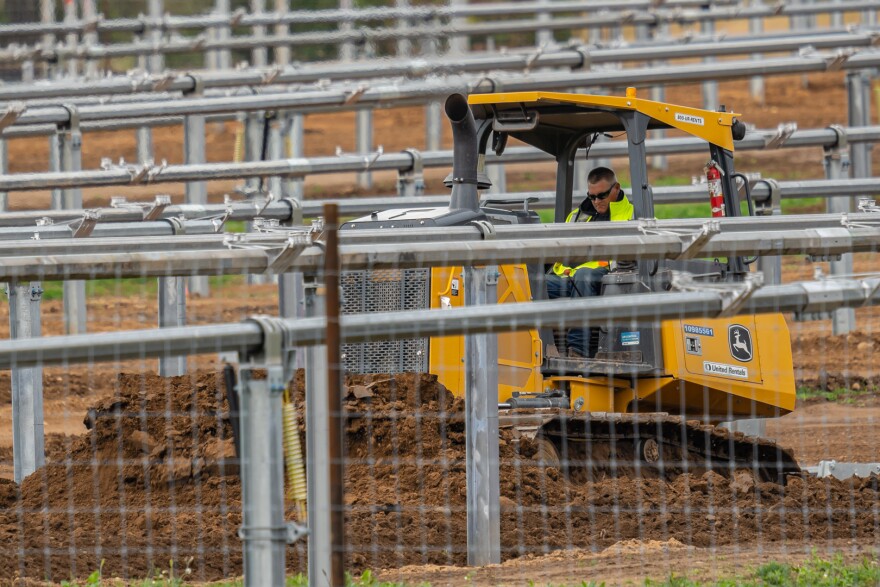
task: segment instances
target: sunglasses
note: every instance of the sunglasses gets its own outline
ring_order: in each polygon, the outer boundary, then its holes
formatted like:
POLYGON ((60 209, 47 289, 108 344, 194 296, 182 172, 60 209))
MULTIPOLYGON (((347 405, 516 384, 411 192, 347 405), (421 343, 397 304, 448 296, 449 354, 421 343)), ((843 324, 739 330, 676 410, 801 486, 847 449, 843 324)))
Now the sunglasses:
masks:
POLYGON ((590 201, 604 200, 610 196, 612 192, 618 184, 615 183, 607 190, 598 194, 587 194, 590 201))

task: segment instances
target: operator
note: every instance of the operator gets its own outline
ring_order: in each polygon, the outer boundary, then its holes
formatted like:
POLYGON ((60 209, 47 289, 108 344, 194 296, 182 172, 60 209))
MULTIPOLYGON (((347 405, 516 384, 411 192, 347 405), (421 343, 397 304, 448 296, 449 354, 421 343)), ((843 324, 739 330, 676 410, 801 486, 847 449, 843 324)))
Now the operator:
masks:
MULTIPOLYGON (((587 178, 588 187, 587 196, 566 218, 566 222, 625 221, 633 218, 634 209, 617 180, 615 172, 607 167, 597 167, 590 171, 587 178)), ((547 290, 549 298, 580 297, 599 296, 602 277, 610 272, 610 261, 586 260, 570 267, 558 261, 554 264, 547 276, 547 290)), ((588 357, 589 328, 569 328, 567 335, 567 344, 570 357, 588 357)))

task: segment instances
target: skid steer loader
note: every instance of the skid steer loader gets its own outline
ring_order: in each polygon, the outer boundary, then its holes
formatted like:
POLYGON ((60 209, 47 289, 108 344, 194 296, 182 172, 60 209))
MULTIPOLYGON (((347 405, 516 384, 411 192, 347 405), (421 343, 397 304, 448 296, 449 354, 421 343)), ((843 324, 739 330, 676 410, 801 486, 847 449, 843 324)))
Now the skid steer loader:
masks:
MULTIPOLYGON (((759 479, 784 483, 786 475, 800 471, 792 455, 771 442, 718 428, 713 424, 734 419, 780 416, 794 409, 795 389, 788 327, 780 313, 718 319, 657 320, 593 329, 593 350, 584 358, 569 358, 561 347, 565 337, 547 330, 530 330, 498 335, 498 402, 507 409, 500 422, 536 439, 539 458, 596 475, 673 475, 714 470, 727 476, 739 469, 751 469, 759 479)), ((551 154, 557 161, 554 221, 562 223, 572 208, 574 159, 579 149, 588 149, 600 134, 626 135, 631 183, 629 194, 636 220, 654 218, 654 203, 647 175, 645 140, 649 129, 677 129, 707 142, 710 161, 706 168, 713 215, 739 216, 740 205, 733 162, 734 141, 743 138, 746 129, 735 113, 709 111, 640 99, 631 87, 625 97, 534 92, 450 96, 444 107, 453 127, 454 149, 450 207, 382 211, 344 224, 341 230, 465 225, 477 221, 499 224, 539 223, 538 215, 521 202, 511 210, 508 202, 479 201, 479 190, 490 186, 481 167, 488 146, 501 155, 510 136, 551 154)), ((411 270, 348 272, 342 276, 345 313, 463 306, 464 274, 461 266, 411 270)), ((455 395, 464 395, 464 336, 344 345, 343 358, 347 371, 360 373, 431 372, 455 395)), ((688 272, 696 283, 742 282, 749 271, 749 259, 734 257, 722 259, 622 263, 603 279, 601 296, 668 290, 673 272, 688 272)), ((545 268, 522 265, 499 266, 498 303, 515 303, 547 297, 543 281, 545 268)))

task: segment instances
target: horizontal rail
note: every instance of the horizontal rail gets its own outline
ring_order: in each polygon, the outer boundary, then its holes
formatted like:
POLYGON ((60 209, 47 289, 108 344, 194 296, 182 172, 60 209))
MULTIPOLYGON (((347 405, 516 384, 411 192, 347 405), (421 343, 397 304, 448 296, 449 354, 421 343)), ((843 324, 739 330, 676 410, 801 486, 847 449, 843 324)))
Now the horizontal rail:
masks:
MULTIPOLYGON (((725 311, 729 297, 724 292, 708 288, 704 291, 685 291, 488 305, 449 309, 346 315, 339 317, 342 342, 352 342, 488 332, 496 333, 543 327, 576 324, 604 324, 645 320, 683 319, 695 317, 718 317, 725 311)), ((263 332, 256 322, 245 321, 238 324, 168 328, 0 341, 0 369, 46 365, 238 351, 250 355, 263 344, 263 332)), ((786 312, 809 313, 880 304, 880 278, 797 283, 759 288, 739 309, 740 314, 786 312)), ((277 320, 289 347, 322 344, 325 337, 325 321, 322 317, 291 320, 277 320)))
MULTIPOLYGON (((804 254, 827 256, 853 252, 877 252, 880 248, 880 218, 875 214, 849 215, 845 225, 837 215, 838 227, 817 227, 809 216, 802 221, 812 228, 766 230, 743 232, 720 232, 691 252, 691 243, 700 232, 702 224, 684 232, 664 229, 663 223, 640 228, 637 222, 628 223, 630 234, 623 234, 624 228, 615 226, 616 234, 602 234, 602 238, 590 238, 591 227, 564 229, 558 225, 524 225, 516 227, 516 236, 490 241, 447 241, 441 235, 442 247, 424 235, 442 234, 446 229, 418 232, 422 239, 406 242, 391 230, 383 238, 395 238, 393 243, 372 241, 368 244, 342 244, 340 252, 341 266, 347 269, 407 268, 457 265, 517 263, 546 263, 561 260, 588 258, 631 260, 676 259, 688 252, 709 257, 804 254)), ((108 252, 107 243, 97 239, 81 241, 93 251, 85 254, 75 240, 56 243, 69 246, 57 255, 6 256, 0 266, 0 281, 92 279, 166 276, 301 272, 315 273, 323 266, 323 248, 312 245, 288 257, 282 255, 289 244, 285 233, 232 240, 229 248, 186 249, 186 238, 175 239, 177 248, 137 252, 131 250, 146 246, 147 239, 119 239, 116 246, 131 247, 126 251, 108 252)), ((16 240, 8 244, 14 248, 16 240)))
POLYGON ((69 124, 73 116, 82 122, 157 116, 207 115, 234 112, 273 110, 317 112, 395 105, 423 104, 457 92, 466 94, 499 91, 527 91, 595 86, 602 87, 641 86, 653 84, 683 84, 709 80, 719 81, 749 77, 826 71, 830 69, 861 70, 880 66, 880 51, 860 51, 842 60, 819 55, 759 60, 742 60, 672 66, 585 72, 551 73, 474 79, 464 76, 457 76, 398 84, 379 84, 348 90, 320 90, 266 95, 179 99, 168 102, 148 102, 113 105, 86 105, 78 108, 75 114, 63 106, 37 108, 25 111, 15 120, 14 125, 69 124))
POLYGON ((188 16, 167 15, 160 18, 142 16, 138 18, 79 20, 55 23, 19 23, 12 25, 0 25, 0 38, 55 34, 94 32, 128 32, 141 34, 149 30, 171 31, 189 29, 202 29, 235 26, 242 27, 350 22, 382 21, 392 19, 432 20, 438 19, 543 13, 551 14, 572 12, 649 10, 664 7, 678 9, 733 4, 733 0, 566 0, 548 3, 505 2, 482 5, 469 5, 442 7, 418 6, 403 8, 391 7, 329 10, 249 13, 240 10, 227 15, 216 13, 188 16))
MULTIPOLYGON (((642 43, 623 48, 586 45, 505 53, 470 54, 452 63, 447 59, 384 59, 380 61, 341 63, 333 62, 264 69, 251 68, 243 71, 200 72, 195 76, 190 74, 170 75, 146 75, 139 73, 98 80, 45 82, 26 84, 13 84, 0 87, 0 101, 134 94, 148 92, 192 92, 199 83, 205 90, 238 87, 314 83, 324 80, 372 80, 397 77, 421 78, 427 75, 445 75, 505 70, 522 71, 561 67, 578 68, 625 61, 690 58, 695 54, 707 56, 729 56, 738 54, 795 51, 807 45, 816 49, 831 49, 847 47, 868 47, 876 45, 880 31, 875 28, 859 29, 831 29, 803 35, 780 35, 776 33, 745 37, 695 39, 642 43)), ((0 50, 0 62, 6 56, 14 60, 28 59, 33 51, 43 53, 42 49, 18 47, 0 50)), ((88 48, 77 52, 76 57, 89 57, 89 51, 116 51, 115 47, 88 48)), ((260 45, 287 44, 286 39, 266 37, 260 45)), ((171 40, 162 47, 163 52, 180 44, 193 44, 187 41, 171 40)), ((150 53, 156 52, 153 44, 141 44, 150 53)))
MULTIPOLYGON (((404 152, 382 154, 366 161, 362 155, 283 159, 270 161, 232 162, 144 167, 138 164, 111 166, 107 169, 70 172, 37 172, 0 175, 0 191, 8 192, 51 189, 155 184, 205 180, 221 180, 276 176, 303 178, 312 175, 369 171, 405 171, 413 167, 413 155, 404 152)), ((735 142, 737 150, 761 150, 769 148, 828 147, 836 145, 839 139, 838 131, 828 128, 795 131, 781 143, 776 143, 777 131, 761 130, 749 132, 743 140, 735 142)), ((647 155, 670 155, 707 152, 706 142, 695 138, 678 138, 674 139, 652 139, 646 142, 647 155)), ((490 152, 485 159, 488 165, 503 163, 527 163, 553 160, 548 154, 532 147, 512 147, 499 157, 490 152)), ((880 141, 880 126, 850 127, 842 129, 849 143, 872 143, 880 141)), ((622 142, 606 142, 594 145, 590 153, 592 157, 601 158, 627 156, 627 145, 622 142)), ((452 150, 420 153, 424 168, 450 167, 452 163, 452 150)), ((820 192, 813 195, 821 196, 822 183, 814 186, 820 192)), ((757 186, 758 198, 762 199, 761 186, 757 186)), ((853 189, 859 189, 858 184, 853 183, 853 189)), ((763 194, 769 195, 765 185, 763 194)))

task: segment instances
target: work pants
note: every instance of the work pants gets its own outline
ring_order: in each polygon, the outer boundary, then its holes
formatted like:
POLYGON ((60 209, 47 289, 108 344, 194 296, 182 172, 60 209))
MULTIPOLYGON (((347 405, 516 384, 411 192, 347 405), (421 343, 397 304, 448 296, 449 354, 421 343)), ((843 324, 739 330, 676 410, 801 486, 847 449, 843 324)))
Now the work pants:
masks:
MULTIPOLYGON (((549 299, 564 298, 590 297, 600 295, 602 277, 609 273, 609 269, 605 267, 600 267, 595 269, 585 268, 578 269, 571 277, 557 275, 553 273, 548 274, 546 278, 547 291, 549 299)), ((584 357, 589 357, 590 328, 573 327, 568 330, 566 339, 568 347, 584 357)))

